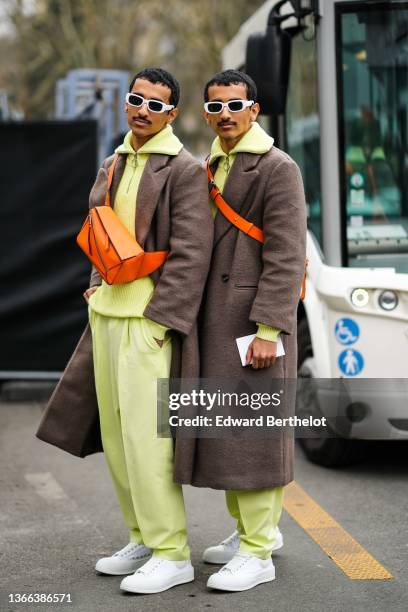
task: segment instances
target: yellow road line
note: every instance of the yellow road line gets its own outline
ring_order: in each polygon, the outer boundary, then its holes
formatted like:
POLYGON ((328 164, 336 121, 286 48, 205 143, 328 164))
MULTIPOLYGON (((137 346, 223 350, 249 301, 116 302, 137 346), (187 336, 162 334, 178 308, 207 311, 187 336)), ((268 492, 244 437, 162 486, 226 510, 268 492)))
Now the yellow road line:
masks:
POLYGON ((376 580, 393 579, 391 573, 375 559, 316 502, 306 492, 299 484, 293 482, 285 487, 284 508, 291 516, 308 534, 350 579, 359 580, 376 580))

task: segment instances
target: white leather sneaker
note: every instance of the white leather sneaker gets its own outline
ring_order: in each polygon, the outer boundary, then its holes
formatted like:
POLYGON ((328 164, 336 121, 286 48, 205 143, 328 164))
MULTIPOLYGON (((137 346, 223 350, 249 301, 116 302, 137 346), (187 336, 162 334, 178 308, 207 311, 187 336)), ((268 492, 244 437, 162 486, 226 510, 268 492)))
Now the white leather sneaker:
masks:
POLYGON ((133 573, 142 562, 150 557, 152 553, 151 549, 147 548, 142 544, 138 544, 130 542, 122 549, 112 555, 112 556, 99 559, 95 566, 95 570, 103 574, 116 575, 125 575, 133 573))
MULTIPOLYGON (((229 562, 238 551, 240 542, 238 531, 233 532, 227 539, 223 541, 218 545, 206 548, 203 554, 203 561, 207 563, 218 564, 224 564, 229 562)), ((275 551, 283 547, 283 537, 281 532, 277 526, 276 528, 276 539, 272 550, 275 551)))
POLYGON ((229 591, 242 591, 250 589, 259 584, 271 581, 275 579, 275 568, 270 557, 265 560, 249 555, 242 553, 236 553, 232 559, 221 569, 210 577, 207 583, 207 587, 220 590, 229 591))
POLYGON ((194 569, 189 560, 179 561, 173 561, 160 558, 153 555, 150 560, 141 567, 133 574, 123 579, 120 585, 121 589, 128 592, 139 593, 158 593, 178 585, 190 582, 194 580, 194 569))

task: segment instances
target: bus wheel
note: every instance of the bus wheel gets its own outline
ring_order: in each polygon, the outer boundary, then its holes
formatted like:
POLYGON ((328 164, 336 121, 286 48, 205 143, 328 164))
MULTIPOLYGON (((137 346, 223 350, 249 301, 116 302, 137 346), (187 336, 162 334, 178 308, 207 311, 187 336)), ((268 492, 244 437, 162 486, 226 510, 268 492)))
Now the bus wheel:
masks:
MULTIPOLYGON (((337 437, 333 431, 333 437, 316 438, 299 438, 298 441, 306 456, 312 462, 327 467, 339 467, 357 463, 364 459, 366 445, 364 441, 348 439, 337 437)), ((314 366, 313 351, 307 319, 303 318, 299 321, 298 328, 298 378, 314 378, 314 366)), ((297 415, 302 416, 311 415, 317 417, 322 416, 313 397, 313 385, 300 392, 297 401, 297 415)))

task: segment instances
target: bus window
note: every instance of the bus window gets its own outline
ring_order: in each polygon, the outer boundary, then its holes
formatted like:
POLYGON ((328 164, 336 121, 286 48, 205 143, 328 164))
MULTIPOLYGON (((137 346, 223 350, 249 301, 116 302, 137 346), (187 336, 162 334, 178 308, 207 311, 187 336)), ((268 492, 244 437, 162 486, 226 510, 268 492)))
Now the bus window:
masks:
POLYGON ((308 226, 322 246, 320 167, 320 131, 317 96, 317 68, 316 45, 315 40, 307 41, 300 35, 295 37, 292 41, 292 49, 290 75, 286 114, 287 151, 299 165, 303 178, 308 209, 308 226))
POLYGON ((339 89, 340 98, 339 109, 340 140, 341 146, 340 162, 345 240, 347 245, 346 264, 355 267, 393 267, 398 272, 408 272, 408 112, 408 3, 391 6, 387 5, 386 10, 376 6, 356 8, 354 2, 352 7, 338 7, 337 14, 339 89))

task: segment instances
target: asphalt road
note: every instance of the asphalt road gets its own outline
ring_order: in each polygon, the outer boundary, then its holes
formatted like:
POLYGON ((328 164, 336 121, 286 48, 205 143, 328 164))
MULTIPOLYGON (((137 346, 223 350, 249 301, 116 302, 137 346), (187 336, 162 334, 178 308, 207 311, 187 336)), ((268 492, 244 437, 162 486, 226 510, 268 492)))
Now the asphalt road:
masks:
POLYGON ((325 612, 349 610, 361 612, 370 610, 405 611, 408 607, 408 446, 381 444, 373 446, 369 459, 362 465, 333 471, 310 464, 297 448, 295 480, 395 577, 391 580, 350 580, 340 569, 285 511, 280 524, 284 537, 284 548, 274 556, 277 577, 275 581, 243 593, 219 593, 206 590, 206 579, 216 568, 200 562, 203 548, 224 538, 233 530, 233 523, 225 510, 223 492, 185 487, 193 562, 196 569, 196 581, 156 595, 129 595, 119 591, 120 577, 101 577, 93 570, 96 559, 109 554, 127 544, 127 536, 102 454, 79 460, 36 439, 33 434, 41 416, 42 403, 0 403, 0 611, 70 609, 76 612, 135 611, 166 610, 170 612, 220 611, 235 610, 325 612), (72 604, 48 604, 9 603, 9 593, 70 593, 72 604))

